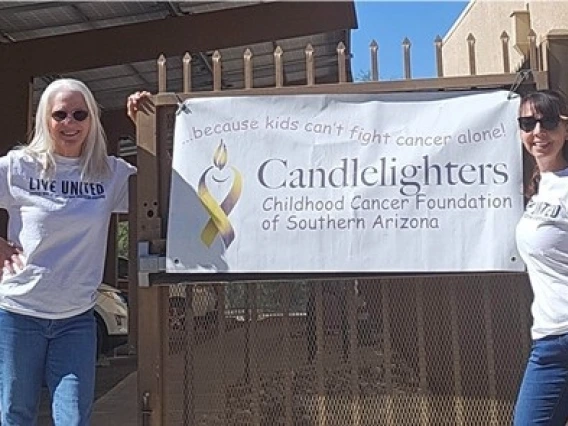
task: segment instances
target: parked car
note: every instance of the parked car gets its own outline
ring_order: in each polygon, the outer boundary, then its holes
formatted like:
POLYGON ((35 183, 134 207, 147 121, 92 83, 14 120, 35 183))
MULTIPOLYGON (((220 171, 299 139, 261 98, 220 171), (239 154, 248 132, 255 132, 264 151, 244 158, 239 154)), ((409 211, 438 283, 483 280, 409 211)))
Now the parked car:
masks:
POLYGON ((215 323, 217 319, 217 310, 218 306, 217 296, 212 286, 208 285, 196 285, 180 283, 180 285, 170 287, 169 308, 169 321, 170 329, 174 332, 183 330, 185 326, 186 301, 183 290, 188 286, 192 289, 192 308, 196 327, 201 328, 207 328, 215 323))
POLYGON ((121 290, 106 284, 102 283, 98 289, 96 304, 94 310, 97 323, 97 356, 104 354, 121 345, 127 342, 128 330, 128 317, 127 300, 125 295, 121 290))

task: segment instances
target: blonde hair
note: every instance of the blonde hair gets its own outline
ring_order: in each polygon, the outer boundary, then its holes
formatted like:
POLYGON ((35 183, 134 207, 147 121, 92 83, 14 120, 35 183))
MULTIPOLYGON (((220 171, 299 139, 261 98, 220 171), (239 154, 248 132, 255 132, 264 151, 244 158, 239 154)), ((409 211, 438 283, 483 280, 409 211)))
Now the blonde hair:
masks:
POLYGON ((55 150, 55 143, 49 131, 54 95, 64 91, 78 92, 83 96, 91 119, 89 131, 82 148, 80 157, 81 171, 81 180, 88 181, 102 179, 110 172, 107 158, 106 137, 100 121, 100 111, 92 93, 83 82, 73 79, 58 79, 49 84, 42 94, 37 108, 33 133, 29 143, 24 148, 25 152, 39 161, 42 166, 44 175, 51 176, 55 175, 56 165, 54 156, 55 150))

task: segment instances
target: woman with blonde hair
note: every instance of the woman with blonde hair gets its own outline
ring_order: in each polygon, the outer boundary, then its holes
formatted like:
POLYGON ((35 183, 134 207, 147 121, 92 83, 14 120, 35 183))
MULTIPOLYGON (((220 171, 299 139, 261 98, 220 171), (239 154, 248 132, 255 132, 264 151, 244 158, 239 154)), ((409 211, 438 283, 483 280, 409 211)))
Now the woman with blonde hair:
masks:
POLYGON ((100 122, 98 106, 90 90, 82 82, 71 79, 60 79, 51 83, 42 94, 38 104, 33 135, 29 144, 0 158, 0 207, 8 211, 8 240, 0 239, 0 261, 3 265, 0 282, 0 402, 1 422, 3 426, 22 426, 36 424, 42 382, 46 383, 51 397, 53 422, 57 426, 81 426, 89 424, 94 396, 96 352, 96 324, 93 312, 97 289, 102 279, 110 217, 113 212, 126 212, 128 207, 128 177, 137 170, 121 159, 107 155, 105 135, 100 122))

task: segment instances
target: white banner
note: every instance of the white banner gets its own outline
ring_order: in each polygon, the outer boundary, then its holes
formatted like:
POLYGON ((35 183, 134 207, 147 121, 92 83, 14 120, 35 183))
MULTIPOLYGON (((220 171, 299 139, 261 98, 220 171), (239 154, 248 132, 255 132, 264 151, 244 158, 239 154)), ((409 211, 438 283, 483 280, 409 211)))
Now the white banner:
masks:
POLYGON ((514 230, 523 210, 521 144, 516 124, 519 100, 509 100, 507 91, 485 93, 358 95, 321 95, 192 99, 181 105, 176 117, 171 194, 167 241, 167 272, 415 272, 524 270, 515 247, 514 230))

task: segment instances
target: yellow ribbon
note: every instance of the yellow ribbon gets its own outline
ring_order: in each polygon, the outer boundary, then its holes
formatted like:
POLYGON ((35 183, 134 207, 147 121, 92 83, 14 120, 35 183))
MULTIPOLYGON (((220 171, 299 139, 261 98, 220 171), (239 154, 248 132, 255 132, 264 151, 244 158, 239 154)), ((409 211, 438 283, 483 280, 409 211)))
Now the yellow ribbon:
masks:
POLYGON ((211 168, 206 170, 199 185, 198 194, 202 204, 207 211, 210 217, 201 234, 202 241, 209 247, 210 247, 217 235, 220 234, 227 248, 231 244, 235 236, 234 230, 229 220, 228 216, 239 199, 242 191, 242 178, 239 172, 233 166, 234 176, 234 182, 227 196, 220 205, 217 202, 211 195, 206 186, 204 177, 211 168))

